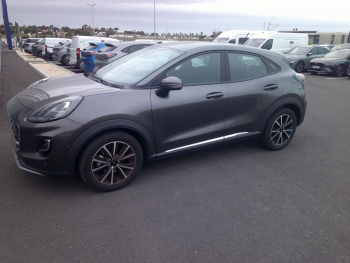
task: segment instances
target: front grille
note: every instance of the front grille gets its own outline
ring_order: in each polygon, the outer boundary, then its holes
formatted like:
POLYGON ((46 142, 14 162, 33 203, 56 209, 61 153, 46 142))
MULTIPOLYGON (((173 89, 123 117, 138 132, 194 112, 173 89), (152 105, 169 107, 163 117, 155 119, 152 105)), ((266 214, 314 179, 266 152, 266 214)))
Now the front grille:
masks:
POLYGON ((18 125, 13 121, 11 121, 13 136, 16 144, 19 144, 20 138, 20 130, 18 125))

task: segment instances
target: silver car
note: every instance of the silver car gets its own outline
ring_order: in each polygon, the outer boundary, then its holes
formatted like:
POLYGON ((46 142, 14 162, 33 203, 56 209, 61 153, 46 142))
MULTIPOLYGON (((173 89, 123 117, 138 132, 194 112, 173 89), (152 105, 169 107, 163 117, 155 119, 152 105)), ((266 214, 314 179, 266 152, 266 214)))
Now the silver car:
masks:
POLYGON ((318 47, 312 46, 297 46, 288 51, 285 55, 291 67, 292 68, 298 73, 302 72, 303 70, 308 68, 310 60, 314 59, 315 58, 322 57, 326 54, 330 52, 329 49, 322 47, 316 46, 318 47))
POLYGON ((73 41, 69 40, 65 41, 67 42, 59 42, 59 45, 54 47, 53 49, 53 53, 52 58, 53 60, 61 62, 64 65, 68 65, 70 56, 69 52, 67 52, 67 49, 70 48, 71 42, 73 41))
POLYGON ((24 45, 24 49, 25 53, 33 54, 32 53, 32 45, 33 45, 37 42, 42 40, 42 38, 28 38, 24 45))
POLYGON ((98 52, 95 53, 94 70, 95 71, 100 68, 117 59, 131 53, 149 46, 156 44, 158 42, 150 41, 129 41, 131 42, 110 43, 106 43, 105 47, 101 48, 98 52))

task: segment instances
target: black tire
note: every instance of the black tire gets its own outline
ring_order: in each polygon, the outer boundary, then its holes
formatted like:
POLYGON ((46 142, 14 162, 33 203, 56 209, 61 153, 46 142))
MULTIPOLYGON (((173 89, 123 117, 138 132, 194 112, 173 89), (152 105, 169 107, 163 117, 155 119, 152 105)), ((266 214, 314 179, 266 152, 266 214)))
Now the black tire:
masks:
POLYGON ((258 141, 262 147, 273 151, 280 150, 284 148, 289 144, 293 137, 295 133, 297 124, 297 120, 295 114, 291 109, 286 108, 282 108, 275 112, 269 120, 265 127, 263 134, 258 139, 258 141), (283 125, 278 126, 279 122, 283 125))
POLYGON ((61 60, 60 62, 64 65, 67 66, 69 65, 68 55, 64 55, 61 60))
POLYGON ((299 61, 295 66, 295 72, 300 73, 304 70, 304 62, 303 61, 299 61))
POLYGON ((37 57, 42 58, 42 51, 40 51, 37 53, 37 57))
POLYGON ((55 60, 53 58, 53 54, 51 52, 49 56, 50 60, 54 61, 52 60, 55 60))
POLYGON ((319 73, 315 72, 311 72, 313 71, 309 72, 312 74, 310 75, 317 75, 319 73))
POLYGON ((334 75, 338 77, 342 77, 345 73, 345 69, 344 65, 339 65, 334 72, 334 75))
POLYGON ((123 132, 108 132, 97 137, 90 142, 84 149, 79 160, 79 173, 87 185, 96 190, 105 192, 117 190, 122 188, 129 184, 137 175, 141 168, 143 160, 143 152, 141 147, 137 140, 132 136, 123 132))

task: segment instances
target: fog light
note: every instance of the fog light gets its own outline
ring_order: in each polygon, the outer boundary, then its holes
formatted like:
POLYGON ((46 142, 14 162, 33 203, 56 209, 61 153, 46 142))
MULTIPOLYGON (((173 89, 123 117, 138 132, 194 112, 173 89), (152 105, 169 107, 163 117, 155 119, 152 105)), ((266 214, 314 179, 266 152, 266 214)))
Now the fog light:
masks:
POLYGON ((44 139, 38 151, 41 153, 45 153, 49 151, 51 146, 51 139, 44 139))

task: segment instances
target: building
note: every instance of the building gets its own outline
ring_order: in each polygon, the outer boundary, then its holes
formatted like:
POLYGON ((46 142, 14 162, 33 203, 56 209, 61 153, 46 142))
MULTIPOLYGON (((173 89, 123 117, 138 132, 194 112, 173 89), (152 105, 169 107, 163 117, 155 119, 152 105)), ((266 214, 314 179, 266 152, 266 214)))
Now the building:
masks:
POLYGON ((338 32, 336 33, 309 33, 308 36, 309 40, 309 44, 337 44, 350 43, 349 33, 342 33, 338 32))

